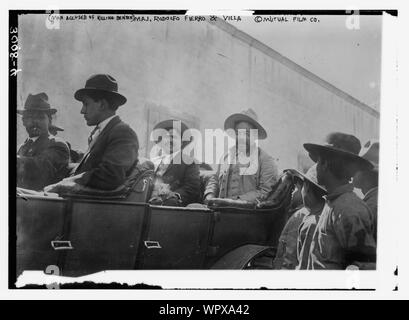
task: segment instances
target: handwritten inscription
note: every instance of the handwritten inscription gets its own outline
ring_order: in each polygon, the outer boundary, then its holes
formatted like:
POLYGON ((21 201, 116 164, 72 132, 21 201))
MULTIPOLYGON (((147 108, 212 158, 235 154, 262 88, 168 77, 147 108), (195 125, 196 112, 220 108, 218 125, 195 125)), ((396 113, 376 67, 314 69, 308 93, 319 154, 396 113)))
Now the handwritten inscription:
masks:
POLYGON ((21 48, 19 45, 18 34, 18 29, 17 27, 13 27, 11 28, 10 29, 10 53, 9 55, 11 67, 10 72, 10 76, 15 76, 22 70, 17 68, 17 64, 18 52, 21 48))

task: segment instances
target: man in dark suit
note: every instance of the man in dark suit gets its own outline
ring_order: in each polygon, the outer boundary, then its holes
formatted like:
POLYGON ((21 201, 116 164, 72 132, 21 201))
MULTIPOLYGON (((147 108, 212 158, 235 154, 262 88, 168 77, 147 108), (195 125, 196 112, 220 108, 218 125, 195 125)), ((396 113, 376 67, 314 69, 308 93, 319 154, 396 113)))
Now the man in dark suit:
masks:
POLYGON ((160 122, 155 126, 154 131, 160 129, 164 130, 158 142, 160 155, 151 159, 155 166, 155 184, 150 203, 173 206, 185 206, 191 203, 198 202, 200 194, 200 185, 199 166, 191 156, 182 151, 191 141, 182 142, 183 133, 189 128, 183 122, 171 119, 160 122))
POLYGON ((47 94, 41 93, 35 95, 29 94, 24 106, 24 110, 17 110, 17 113, 22 115, 22 122, 29 136, 23 144, 19 148, 17 154, 17 187, 35 190, 41 190, 46 186, 63 178, 66 174, 70 156, 68 147, 65 142, 58 138, 49 136, 49 128, 51 125, 51 116, 58 111, 50 107, 47 94))
POLYGON ((118 93, 118 85, 115 79, 109 75, 103 74, 99 74, 93 76, 86 81, 85 88, 78 90, 75 94, 75 98, 83 104, 81 111, 85 119, 88 126, 95 126, 88 139, 89 147, 83 158, 75 169, 71 176, 54 185, 47 187, 45 191, 58 193, 75 192, 80 192, 82 186, 101 190, 114 190, 125 182, 138 160, 138 150, 139 146, 136 133, 116 115, 116 110, 126 102, 126 98, 122 95, 118 93))

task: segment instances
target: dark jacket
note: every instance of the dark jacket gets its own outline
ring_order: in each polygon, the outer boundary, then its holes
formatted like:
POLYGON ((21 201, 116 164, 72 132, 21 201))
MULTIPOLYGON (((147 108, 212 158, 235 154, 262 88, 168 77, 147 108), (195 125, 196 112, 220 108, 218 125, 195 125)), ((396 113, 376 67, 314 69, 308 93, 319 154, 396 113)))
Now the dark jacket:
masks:
POLYGON ((199 165, 191 158, 184 155, 188 161, 189 165, 183 161, 179 164, 171 162, 166 169, 160 178, 164 183, 169 184, 171 191, 180 194, 183 207, 191 203, 198 202, 200 199, 200 186, 199 165))
POLYGON ((70 157, 69 153, 69 149, 66 143, 59 138, 47 135, 39 136, 36 141, 30 143, 28 138, 25 143, 20 146, 17 153, 17 187, 35 190, 41 190, 46 186, 55 183, 64 178, 68 171, 68 165, 70 157))
POLYGON ((85 173, 82 177, 76 180, 77 183, 89 187, 102 190, 113 190, 125 182, 138 160, 138 150, 139 146, 137 136, 135 132, 117 116, 116 116, 106 125, 89 151, 85 155, 73 173, 75 175, 85 173))

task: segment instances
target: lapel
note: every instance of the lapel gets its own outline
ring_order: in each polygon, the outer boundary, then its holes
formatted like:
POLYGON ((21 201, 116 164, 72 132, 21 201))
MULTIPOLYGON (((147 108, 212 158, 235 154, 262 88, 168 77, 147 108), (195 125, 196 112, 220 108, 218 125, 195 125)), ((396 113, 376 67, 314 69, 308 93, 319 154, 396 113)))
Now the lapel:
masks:
POLYGON ((234 148, 231 148, 223 157, 222 163, 220 164, 219 181, 219 197, 224 198, 226 198, 230 171, 229 170, 231 165, 230 163, 233 156, 234 158, 234 148))
POLYGON ((20 148, 18 152, 18 154, 22 156, 26 156, 30 157, 36 155, 38 151, 38 150, 42 150, 44 149, 44 145, 48 143, 48 135, 43 135, 39 137, 38 138, 38 139, 32 143, 29 147, 26 145, 29 138, 26 141, 20 148))
POLYGON ((104 139, 103 138, 113 127, 121 121, 119 117, 120 116, 114 116, 116 117, 112 118, 104 128, 97 138, 95 142, 91 147, 88 152, 89 154, 97 145, 101 144, 104 139))
POLYGON ((95 142, 84 155, 82 159, 78 165, 75 170, 75 174, 87 159, 91 153, 92 149, 93 151, 97 145, 101 144, 104 139, 103 138, 113 127, 121 121, 118 115, 111 119, 111 120, 104 128, 97 138, 95 142))

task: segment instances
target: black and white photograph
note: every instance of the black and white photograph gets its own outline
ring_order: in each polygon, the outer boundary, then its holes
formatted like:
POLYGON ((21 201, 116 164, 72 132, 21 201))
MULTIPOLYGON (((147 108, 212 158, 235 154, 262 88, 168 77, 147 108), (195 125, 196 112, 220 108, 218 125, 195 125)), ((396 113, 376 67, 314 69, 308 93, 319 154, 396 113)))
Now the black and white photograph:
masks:
POLYGON ((398 224, 398 213, 389 213, 391 185, 396 179, 397 163, 393 153, 398 142, 396 128, 383 130, 385 124, 394 126, 396 105, 384 103, 392 94, 384 93, 393 83, 386 84, 385 77, 396 78, 396 51, 387 57, 386 43, 393 43, 386 31, 398 18, 398 8, 325 10, 279 9, 203 10, 49 8, 21 8, 8 11, 9 117, 9 210, 8 215, 9 289, 180 289, 293 290, 351 290, 374 294, 387 287, 390 294, 398 289, 398 249, 390 246, 397 238, 386 240, 392 223, 398 224))

